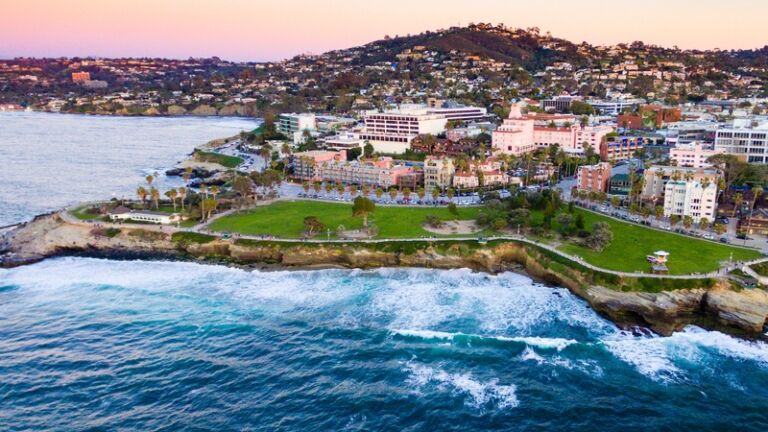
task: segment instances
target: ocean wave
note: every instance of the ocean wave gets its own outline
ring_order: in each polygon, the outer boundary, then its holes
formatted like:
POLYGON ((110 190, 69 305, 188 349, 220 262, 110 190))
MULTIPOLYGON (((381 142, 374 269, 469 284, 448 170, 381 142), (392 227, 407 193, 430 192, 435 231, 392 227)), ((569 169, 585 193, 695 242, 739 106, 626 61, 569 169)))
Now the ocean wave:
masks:
POLYGON ((503 385, 499 384, 496 378, 483 382, 473 377, 472 373, 450 373, 442 369, 437 369, 424 365, 410 363, 405 367, 409 375, 406 381, 409 385, 413 386, 419 390, 423 390, 432 384, 439 390, 448 390, 456 394, 466 396, 468 405, 478 408, 487 407, 490 403, 500 409, 505 409, 518 407, 520 403, 516 395, 517 388, 514 384, 503 385))
POLYGON ((546 357, 527 346, 524 351, 519 356, 520 360, 534 362, 539 365, 543 365, 562 368, 570 370, 577 370, 587 375, 595 377, 601 377, 604 373, 603 369, 598 365, 596 361, 580 359, 571 359, 555 356, 546 357))
POLYGON ((559 351, 564 350, 567 346, 578 343, 574 339, 557 338, 549 338, 533 336, 525 337, 518 337, 498 336, 469 334, 458 332, 454 333, 429 330, 418 330, 396 329, 391 331, 391 333, 402 336, 426 339, 451 340, 461 339, 478 340, 490 340, 506 342, 515 342, 537 347, 543 349, 553 349, 559 351))

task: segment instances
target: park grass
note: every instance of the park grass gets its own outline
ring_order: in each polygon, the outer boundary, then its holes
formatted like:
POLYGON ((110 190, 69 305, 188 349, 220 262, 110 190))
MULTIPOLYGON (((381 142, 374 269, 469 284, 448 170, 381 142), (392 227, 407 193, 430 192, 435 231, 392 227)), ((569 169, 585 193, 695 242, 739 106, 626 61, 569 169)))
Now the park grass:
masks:
MULTIPOLYGON (((250 235, 270 235, 282 238, 300 238, 304 230, 303 219, 308 216, 315 216, 333 232, 342 226, 347 230, 362 228, 362 218, 352 216, 352 204, 300 200, 298 201, 280 201, 269 205, 256 208, 243 213, 226 216, 213 222, 209 228, 214 231, 238 233, 250 235)), ((422 224, 428 215, 433 215, 447 221, 454 218, 445 207, 388 207, 378 206, 374 214, 369 217, 369 223, 377 225, 379 231, 378 238, 416 238, 437 235, 422 228, 422 224)), ((458 208, 460 220, 473 220, 480 208, 474 207, 458 208)))
POLYGON ((609 224, 613 233, 613 240, 607 248, 600 252, 572 243, 561 244, 558 249, 564 252, 581 257, 593 265, 612 270, 628 272, 650 272, 650 266, 645 257, 659 250, 664 250, 670 253, 668 267, 670 274, 706 273, 718 270, 721 262, 729 260, 732 253, 734 261, 743 261, 757 258, 762 255, 756 250, 730 246, 714 242, 648 228, 644 226, 621 221, 590 212, 577 209, 576 211, 584 214, 585 226, 589 231, 595 222, 605 222, 609 224))
POLYGON ((194 160, 199 162, 214 163, 221 165, 228 168, 234 168, 238 166, 243 163, 243 159, 239 157, 226 155, 218 153, 196 150, 194 153, 194 160))

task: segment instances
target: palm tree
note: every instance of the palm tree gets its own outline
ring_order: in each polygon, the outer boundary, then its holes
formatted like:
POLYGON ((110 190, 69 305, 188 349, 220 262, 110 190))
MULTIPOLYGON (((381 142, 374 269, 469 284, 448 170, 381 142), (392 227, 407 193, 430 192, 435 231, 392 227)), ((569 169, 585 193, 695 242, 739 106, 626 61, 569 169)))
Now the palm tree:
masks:
POLYGON ((139 186, 136 191, 137 195, 144 205, 146 205, 146 199, 148 195, 148 191, 142 186, 139 186))
POLYGON ((201 192, 207 200, 208 197, 208 189, 206 185, 204 184, 202 184, 199 189, 200 190, 200 194, 201 192))
POLYGON ((362 188, 362 193, 366 198, 369 197, 371 191, 370 186, 366 185, 363 185, 362 188))
POLYGON ((152 175, 147 175, 145 179, 148 185, 151 186, 154 180, 154 176, 152 175))
POLYGON ((663 217, 664 213, 664 207, 660 205, 658 205, 654 207, 654 215, 656 220, 658 221, 663 217))
POLYGON ((315 194, 319 194, 321 192, 322 188, 322 184, 319 182, 315 182, 313 185, 313 189, 315 193, 315 194))
POLYGON ((350 184, 348 188, 349 190, 350 196, 353 198, 357 195, 358 191, 358 186, 355 184, 350 184))
POLYGON ((411 189, 406 187, 405 189, 404 187, 402 194, 405 201, 408 202, 410 201, 411 189))
POLYGON ((452 188, 448 188, 446 192, 446 194, 449 200, 452 201, 455 195, 455 190, 452 188))
POLYGON ((389 189, 389 195, 392 201, 393 201, 397 198, 398 194, 398 192, 396 188, 393 187, 389 189))
POLYGON ((166 196, 171 200, 174 213, 176 210, 176 200, 178 196, 178 191, 174 188, 171 189, 165 192, 165 196, 166 196))
POLYGON ((375 189, 375 194, 377 198, 377 199, 381 199, 384 193, 384 190, 380 187, 375 189))
POLYGON ((327 182, 324 184, 324 188, 327 196, 328 196, 333 189, 333 185, 331 183, 327 182))
POLYGON ((432 197, 433 201, 437 201, 440 195, 441 190, 437 187, 434 187, 432 191, 432 197))
POLYGON ((216 200, 216 198, 219 192, 220 192, 220 188, 218 186, 214 185, 210 187, 210 192, 214 200, 216 200))
POLYGON ((150 194, 151 198, 154 203, 156 211, 158 208, 159 210, 159 205, 160 193, 158 189, 154 187, 153 186, 150 190, 150 194))
MULTIPOLYGON (((754 212, 754 208, 758 199, 762 195, 763 189, 761 186, 756 185, 752 187, 751 192, 753 197, 751 202, 750 209, 750 213, 748 219, 748 224, 747 222, 748 229, 751 229, 752 216, 754 212)), ((745 245, 747 237, 745 234, 745 245)))
POLYGON ((336 186, 336 191, 340 198, 344 192, 346 188, 344 184, 342 183, 337 183, 336 186))
POLYGON ((181 187, 177 190, 180 198, 181 206, 182 211, 184 211, 185 201, 185 199, 187 195, 187 190, 185 187, 181 187))
POLYGON ((734 207, 732 213, 732 217, 735 217, 737 210, 742 204, 744 200, 743 195, 740 193, 736 193, 733 198, 734 202, 734 207))
POLYGON ((426 192, 423 187, 422 189, 421 187, 417 189, 417 195, 419 198, 419 200, 423 200, 426 195, 426 192))
POLYGON ((302 184, 302 189, 304 190, 305 194, 309 192, 310 188, 310 184, 308 181, 304 181, 302 184))

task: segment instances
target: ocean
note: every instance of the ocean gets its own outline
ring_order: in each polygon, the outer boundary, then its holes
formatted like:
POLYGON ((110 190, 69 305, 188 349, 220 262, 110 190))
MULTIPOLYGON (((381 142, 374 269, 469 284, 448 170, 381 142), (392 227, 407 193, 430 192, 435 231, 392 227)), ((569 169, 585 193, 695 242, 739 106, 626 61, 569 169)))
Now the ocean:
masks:
MULTIPOLYGON (((132 261, 63 257, 13 269, 0 269, 0 431, 486 431, 564 430, 569 431, 764 430, 768 425, 768 346, 693 327, 667 337, 621 331, 564 288, 548 286, 514 273, 491 275, 466 270, 386 269, 376 270, 254 271, 188 262, 132 261)), ((11 114, 37 126, 19 131, 12 149, 0 138, 0 151, 18 163, 35 159, 45 170, 13 168, 0 183, 0 214, 9 222, 27 218, 49 205, 40 203, 48 194, 62 201, 97 198, 105 188, 131 192, 144 173, 169 166, 201 140, 215 138, 218 128, 236 133, 238 120, 160 119, 124 119, 28 114, 11 114), (67 140, 41 139, 41 130, 56 129, 71 136, 102 136, 103 145, 85 138, 84 150, 67 140), (188 129, 190 143, 157 143, 174 135, 175 121, 188 129), (70 171, 67 183, 41 181, 47 174, 56 179, 70 171), (144 155, 138 149, 157 149, 158 154, 144 155), (108 156, 92 157, 103 146, 108 156), (156 132, 137 132, 146 125, 156 132), (155 137, 145 143, 142 134, 155 137)), ((5 126, 9 117, 2 113, 0 123, 5 126)))
POLYGON ((1 112, 0 120, 0 226, 25 221, 38 214, 59 209, 67 205, 90 200, 116 198, 134 198, 136 189, 148 174, 160 173, 157 184, 164 188, 180 185, 177 179, 165 179, 163 172, 185 158, 195 147, 213 139, 235 135, 242 130, 251 130, 259 125, 255 120, 217 117, 204 118, 184 117, 171 118, 91 116, 29 112, 1 112))
POLYGON ((522 275, 508 273, 494 276, 463 270, 447 271, 412 269, 251 272, 220 266, 167 262, 60 258, 0 273, 0 430, 261 430, 280 431, 563 430, 586 431, 677 430, 763 430, 768 423, 768 346, 692 327, 670 337, 636 337, 613 326, 563 288, 543 286, 522 275))

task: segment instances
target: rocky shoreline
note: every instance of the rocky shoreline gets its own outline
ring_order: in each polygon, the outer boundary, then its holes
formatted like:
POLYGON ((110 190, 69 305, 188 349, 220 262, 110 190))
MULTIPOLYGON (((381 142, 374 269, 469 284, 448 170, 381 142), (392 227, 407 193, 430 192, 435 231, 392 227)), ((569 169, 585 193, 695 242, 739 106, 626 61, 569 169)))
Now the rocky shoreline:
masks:
POLYGON ((196 238, 162 231, 153 227, 123 227, 111 238, 87 225, 66 222, 57 214, 41 215, 29 222, 7 232, 0 237, 0 268, 30 264, 54 256, 83 256, 114 259, 142 259, 179 260, 220 264, 261 271, 298 269, 412 267, 443 269, 465 268, 494 274, 509 271, 520 272, 541 281, 565 287, 588 302, 590 306, 622 328, 645 327, 665 336, 692 324, 746 338, 767 339, 764 333, 768 314, 768 292, 761 289, 737 289, 727 279, 645 280, 600 274, 530 245, 508 241, 484 245, 462 241, 391 242, 374 244, 346 243, 321 244, 205 238, 196 238))

